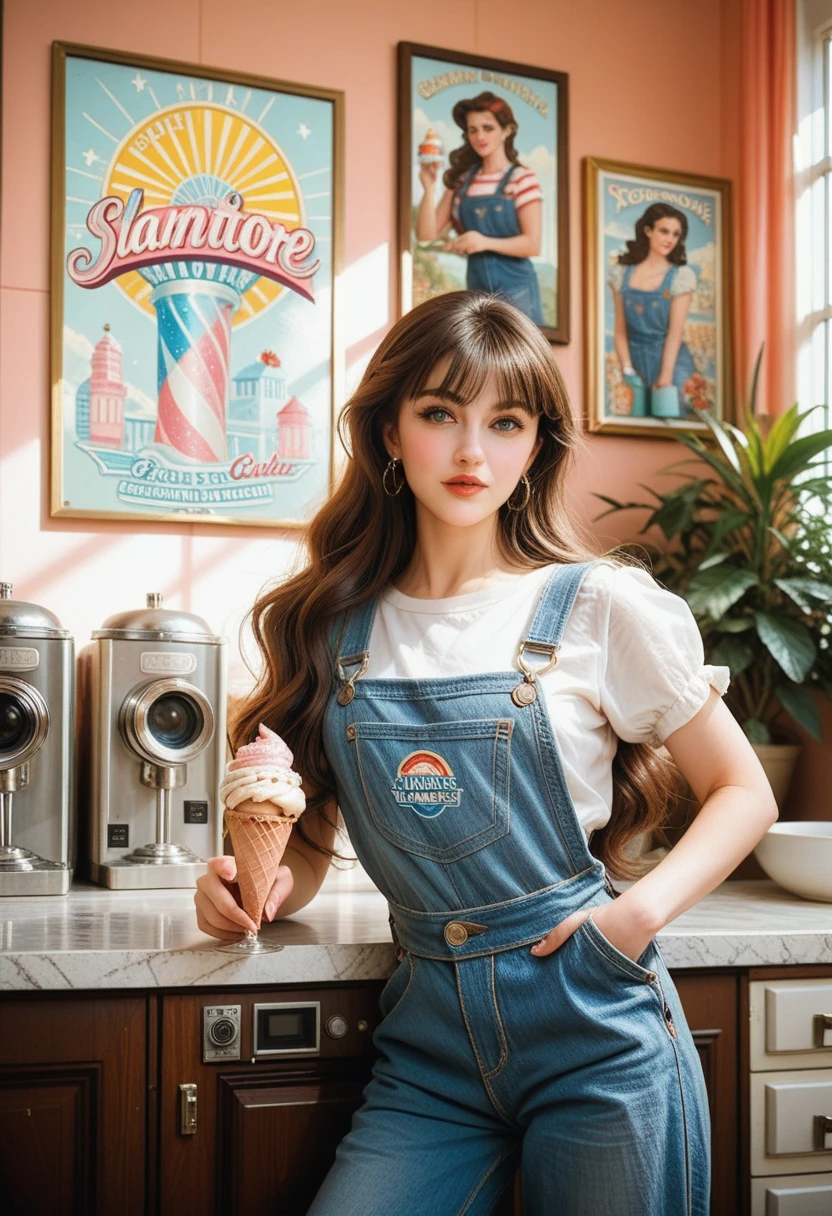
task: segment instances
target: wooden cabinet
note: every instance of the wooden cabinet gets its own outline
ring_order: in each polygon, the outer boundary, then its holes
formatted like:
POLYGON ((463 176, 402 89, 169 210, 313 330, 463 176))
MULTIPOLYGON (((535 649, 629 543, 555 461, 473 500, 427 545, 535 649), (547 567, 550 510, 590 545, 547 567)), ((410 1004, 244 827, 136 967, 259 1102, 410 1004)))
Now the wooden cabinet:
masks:
MULTIPOLYGON (((3 995, 0 1002, 0 1206, 4 1216, 48 1212, 50 1216, 184 1216, 191 1213, 244 1216, 303 1216, 328 1169, 370 1077, 381 981, 232 989, 192 989, 149 993, 3 995), (307 1056, 255 1057, 253 1029, 255 1004, 320 1002, 320 1050, 307 1056), (204 1009, 211 1005, 239 1006, 239 1059, 203 1060, 204 1009), (196 1086, 196 1131, 188 1135, 181 1124, 181 1085, 196 1086)), ((759 980, 832 979, 832 969, 790 967, 752 971, 707 969, 672 973, 702 1062, 710 1102, 713 1172, 711 1216, 748 1216, 751 1209, 749 1087, 749 984, 759 980)), ((523 1216, 519 1179, 499 1216, 523 1216)))
POLYGON ((740 1212, 739 1143, 738 1114, 740 1074, 738 1057, 739 1009, 737 973, 708 970, 698 972, 677 972, 673 976, 701 1062, 708 1094, 711 1125, 712 1167, 711 1216, 733 1216, 740 1212))
POLYGON ((142 1216, 145 1210, 147 1074, 147 1000, 143 994, 127 997, 46 995, 33 998, 4 995, 0 1007, 0 1200, 4 1216, 31 1216, 35 1213, 64 1216, 142 1216))
POLYGON ((360 1102, 373 1065, 372 1032, 380 1019, 377 1006, 380 982, 253 990, 194 990, 161 998, 161 1107, 159 1216, 182 1216, 182 1212, 233 1213, 240 1216, 301 1216, 309 1207, 360 1102), (254 1007, 260 1003, 311 1002, 320 1003, 320 1051, 311 1057, 257 1058, 253 1041, 254 1007), (204 1010, 218 1005, 239 1007, 240 1061, 203 1061, 204 1010), (180 1085, 196 1085, 196 1132, 182 1134, 180 1085), (342 1018, 347 1032, 335 1039, 326 1032, 332 1018, 342 1018))

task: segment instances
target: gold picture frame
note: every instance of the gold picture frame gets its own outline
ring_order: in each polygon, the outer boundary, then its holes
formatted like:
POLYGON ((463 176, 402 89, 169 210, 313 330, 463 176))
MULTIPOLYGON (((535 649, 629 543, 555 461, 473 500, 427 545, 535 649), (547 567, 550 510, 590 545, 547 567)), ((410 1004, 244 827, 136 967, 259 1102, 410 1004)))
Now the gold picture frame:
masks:
POLYGON ((335 421, 344 386, 344 347, 337 298, 343 258, 344 166, 344 100, 343 91, 86 45, 55 42, 52 47, 51 381, 52 385, 51 512, 52 517, 286 528, 302 528, 332 489, 335 472, 335 421))
POLYGON ((707 425, 695 412, 707 408, 718 417, 733 421, 735 410, 733 374, 733 264, 731 181, 589 157, 584 162, 585 424, 589 432, 667 438, 674 431, 710 435, 707 425), (630 286, 640 262, 645 262, 641 286, 630 286), (630 349, 630 360, 625 366, 620 352, 630 349))

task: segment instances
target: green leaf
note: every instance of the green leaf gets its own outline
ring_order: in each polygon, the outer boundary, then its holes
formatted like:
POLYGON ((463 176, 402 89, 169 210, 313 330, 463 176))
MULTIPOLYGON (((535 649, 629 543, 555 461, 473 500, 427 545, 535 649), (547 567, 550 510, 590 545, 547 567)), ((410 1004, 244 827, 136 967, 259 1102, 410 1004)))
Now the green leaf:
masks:
POLYGON ((772 740, 770 732, 768 728, 760 719, 754 718, 749 718, 742 724, 742 728, 750 742, 760 745, 770 744, 772 740))
POLYGON ((682 498, 675 498, 667 500, 664 505, 656 510, 652 518, 651 523, 658 525, 662 530, 665 536, 670 539, 683 529, 690 526, 695 508, 694 504, 682 498))
POLYGON ((718 619, 752 587, 759 583, 757 575, 748 570, 722 565, 696 574, 687 587, 685 597, 691 609, 695 614, 708 615, 714 620, 718 619))
POLYGON ((828 495, 832 489, 832 476, 827 477, 814 478, 798 482, 792 484, 792 489, 794 493, 817 495, 828 495))
POLYGON ((775 693, 783 708, 817 741, 822 741, 821 721, 818 707, 812 694, 806 689, 795 684, 778 683, 775 687, 775 693))
POLYGON ((701 571, 712 568, 727 561, 731 555, 727 552, 722 551, 706 558, 699 564, 698 570, 701 571))
POLYGON ((801 683, 807 676, 816 658, 816 649, 810 633, 800 622, 784 617, 778 617, 769 612, 757 611, 755 617, 758 636, 775 660, 786 674, 797 683, 801 683))
POLYGON ((740 462, 735 448, 721 421, 712 416, 709 411, 701 411, 702 419, 710 429, 726 459, 737 474, 741 474, 740 462))
POLYGON ((763 468, 764 472, 770 472, 794 438, 802 421, 796 405, 792 407, 776 419, 764 443, 763 452, 763 468))
POLYGON ((778 540, 783 547, 787 552, 791 552, 792 539, 788 537, 779 530, 770 526, 768 529, 778 540))
POLYGON ((750 415, 747 419, 747 431, 749 442, 749 454, 758 472, 763 469, 764 459, 764 440, 756 418, 750 415))
POLYGON ((709 450, 697 437, 684 434, 680 432, 675 435, 676 439, 690 450, 717 472, 722 481, 740 497, 744 500, 750 509, 756 509, 755 497, 750 492, 742 476, 737 474, 728 462, 720 458, 716 453, 709 450))
POLYGON ((748 616, 735 618, 724 618, 719 621, 718 630, 724 632, 733 634, 744 632, 755 627, 754 617, 748 616))
POLYGON ((635 502, 622 503, 610 497, 594 492, 593 496, 610 505, 608 510, 593 518, 597 520, 618 510, 635 509, 652 509, 652 504, 635 502))
POLYGON ((752 378, 752 383, 749 404, 749 413, 753 419, 756 415, 756 406, 760 372, 765 346, 764 341, 760 347, 756 361, 752 378))
POLYGON ((801 607, 805 607, 805 603, 795 596, 793 592, 819 600, 823 603, 832 603, 832 585, 809 577, 792 577, 788 578, 776 578, 772 581, 795 600, 801 607))
POLYGON ((777 480, 792 481, 797 474, 801 472, 816 455, 832 447, 832 430, 825 430, 793 441, 770 470, 771 479, 777 480))
POLYGON ((729 667, 732 680, 750 666, 754 657, 753 647, 738 637, 726 636, 721 639, 713 649, 709 658, 710 664, 725 665, 729 667))
POLYGON ((727 536, 738 527, 747 523, 750 519, 749 513, 735 507, 729 507, 722 511, 714 526, 714 531, 705 557, 709 557, 718 550, 727 536))

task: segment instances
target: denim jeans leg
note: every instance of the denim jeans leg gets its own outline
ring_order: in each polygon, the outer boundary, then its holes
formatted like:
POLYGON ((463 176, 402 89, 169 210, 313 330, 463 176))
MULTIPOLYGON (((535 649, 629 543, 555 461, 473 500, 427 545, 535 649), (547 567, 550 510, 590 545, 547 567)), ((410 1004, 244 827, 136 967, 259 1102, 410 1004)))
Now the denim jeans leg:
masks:
POLYGON ((374 1078, 365 1092, 367 1101, 354 1118, 352 1128, 338 1147, 335 1161, 307 1216, 490 1216, 511 1184, 519 1161, 519 1142, 508 1130, 488 1125, 472 1112, 454 1108, 435 1095, 414 1091, 405 1099, 402 1088, 391 1092, 383 1081, 374 1078))

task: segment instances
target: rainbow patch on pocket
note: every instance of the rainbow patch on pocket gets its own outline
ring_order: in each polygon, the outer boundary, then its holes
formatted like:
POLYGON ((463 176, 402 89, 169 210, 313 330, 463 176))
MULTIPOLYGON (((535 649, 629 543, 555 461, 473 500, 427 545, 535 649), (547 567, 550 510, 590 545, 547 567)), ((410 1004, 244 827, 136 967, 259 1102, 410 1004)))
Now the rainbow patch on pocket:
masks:
POLYGON ((448 807, 459 807, 463 790, 459 788, 451 767, 443 757, 430 751, 421 750, 409 754, 401 761, 392 789, 393 796, 400 806, 407 806, 421 816, 430 818, 438 816, 448 807))

